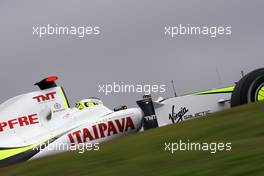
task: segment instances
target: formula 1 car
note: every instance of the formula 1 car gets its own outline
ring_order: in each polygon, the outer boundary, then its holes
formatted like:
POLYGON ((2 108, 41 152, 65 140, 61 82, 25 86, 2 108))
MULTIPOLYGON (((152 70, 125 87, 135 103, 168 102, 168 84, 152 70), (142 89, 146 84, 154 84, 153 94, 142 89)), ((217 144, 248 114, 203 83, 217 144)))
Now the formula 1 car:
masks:
POLYGON ((75 108, 70 108, 63 87, 57 86, 55 82, 58 78, 55 76, 47 78, 35 84, 41 89, 12 98, 0 105, 0 166, 4 166, 15 163, 34 159, 64 151, 83 144, 91 144, 95 150, 99 149, 98 143, 110 140, 117 137, 170 124, 177 123, 187 120, 200 117, 217 111, 221 111, 235 106, 264 100, 264 68, 253 71, 243 77, 235 86, 194 93, 186 95, 153 101, 150 95, 144 95, 142 100, 136 101, 139 107, 127 109, 125 105, 113 110, 106 107, 100 99, 96 98, 85 99, 77 103, 75 108))

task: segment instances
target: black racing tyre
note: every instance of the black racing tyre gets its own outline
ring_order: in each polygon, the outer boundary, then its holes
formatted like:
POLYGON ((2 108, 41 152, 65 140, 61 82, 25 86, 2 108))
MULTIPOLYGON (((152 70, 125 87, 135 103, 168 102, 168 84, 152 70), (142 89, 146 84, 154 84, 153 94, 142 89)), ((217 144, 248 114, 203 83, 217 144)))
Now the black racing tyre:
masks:
POLYGON ((239 81, 235 87, 231 97, 231 107, 233 107, 245 104, 257 102, 262 101, 264 101, 264 68, 262 68, 251 72, 245 76, 239 81))

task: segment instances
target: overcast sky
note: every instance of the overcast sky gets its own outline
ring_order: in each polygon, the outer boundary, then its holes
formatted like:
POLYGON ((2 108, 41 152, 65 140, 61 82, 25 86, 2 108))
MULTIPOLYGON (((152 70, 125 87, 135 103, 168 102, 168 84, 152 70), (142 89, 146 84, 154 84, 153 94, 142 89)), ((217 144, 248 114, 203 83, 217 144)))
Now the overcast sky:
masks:
POLYGON ((166 93, 153 95, 155 99, 160 96, 168 97, 173 95, 169 80, 173 79, 178 93, 182 94, 190 92, 231 85, 240 78, 240 70, 248 71, 264 66, 264 10, 264 1, 260 0, 243 1, 239 0, 161 0, 157 1, 151 0, 76 0, 72 1, 58 0, 0 0, 0 75, 1 89, 0 98, 1 102, 16 95, 34 90, 33 83, 49 75, 56 75, 60 77, 59 83, 63 85, 71 104, 78 100, 92 96, 96 96, 102 99, 106 105, 112 107, 123 104, 134 105, 136 100, 140 99, 143 94, 114 94, 106 96, 98 91, 98 85, 115 82, 121 82, 137 84, 147 83, 152 84, 167 84, 166 93), (184 24, 214 26, 232 26, 232 35, 213 39, 204 36, 180 37, 172 39, 164 36, 164 27, 170 25, 177 25, 184 24), (36 36, 32 35, 32 27, 47 24, 86 26, 100 26, 100 36, 80 38, 70 36, 62 37, 45 37, 41 39, 36 36))

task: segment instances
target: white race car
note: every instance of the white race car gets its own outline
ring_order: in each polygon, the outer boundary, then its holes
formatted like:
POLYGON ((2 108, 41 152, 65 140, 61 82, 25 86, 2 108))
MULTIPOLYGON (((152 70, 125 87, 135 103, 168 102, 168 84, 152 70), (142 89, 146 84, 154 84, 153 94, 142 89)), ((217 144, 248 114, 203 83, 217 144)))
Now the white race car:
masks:
POLYGON ((99 148, 98 143, 131 133, 137 132, 200 117, 215 112, 227 109, 231 107, 264 100, 264 68, 253 71, 243 77, 235 86, 194 93, 186 95, 153 101, 150 95, 144 95, 142 100, 136 101, 139 107, 127 109, 125 105, 112 110, 103 105, 102 101, 96 98, 89 98, 76 103, 76 107, 70 108, 66 97, 63 88, 56 85, 57 76, 47 78, 35 84, 40 88, 40 90, 21 95, 10 99, 0 105, 0 166, 4 166, 18 162, 30 160, 60 152, 71 150, 73 148, 85 144, 90 145, 95 151, 99 148))

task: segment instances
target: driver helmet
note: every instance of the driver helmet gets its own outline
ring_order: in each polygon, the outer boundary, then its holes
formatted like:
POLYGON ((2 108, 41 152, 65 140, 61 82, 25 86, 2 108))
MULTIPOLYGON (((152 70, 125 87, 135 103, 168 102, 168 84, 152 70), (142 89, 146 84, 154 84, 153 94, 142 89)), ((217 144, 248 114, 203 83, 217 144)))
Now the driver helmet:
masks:
POLYGON ((82 110, 82 109, 98 105, 102 105, 103 103, 100 99, 96 98, 90 98, 88 99, 84 99, 78 102, 76 102, 75 106, 77 109, 82 110))

